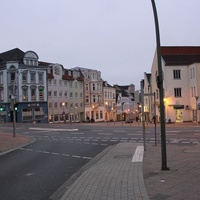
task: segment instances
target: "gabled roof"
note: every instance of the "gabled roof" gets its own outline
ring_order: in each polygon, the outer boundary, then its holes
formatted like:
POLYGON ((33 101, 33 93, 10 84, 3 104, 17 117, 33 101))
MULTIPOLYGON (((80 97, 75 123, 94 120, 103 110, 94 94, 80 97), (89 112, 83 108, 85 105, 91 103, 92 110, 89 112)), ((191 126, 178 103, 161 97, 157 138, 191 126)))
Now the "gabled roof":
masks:
POLYGON ((165 64, 166 65, 170 66, 175 65, 189 65, 195 63, 199 63, 200 61, 200 46, 163 46, 161 48, 161 53, 163 60, 164 58, 165 64))
POLYGON ((0 63, 3 63, 7 61, 22 61, 22 59, 25 53, 21 50, 17 48, 10 50, 0 54, 0 63))

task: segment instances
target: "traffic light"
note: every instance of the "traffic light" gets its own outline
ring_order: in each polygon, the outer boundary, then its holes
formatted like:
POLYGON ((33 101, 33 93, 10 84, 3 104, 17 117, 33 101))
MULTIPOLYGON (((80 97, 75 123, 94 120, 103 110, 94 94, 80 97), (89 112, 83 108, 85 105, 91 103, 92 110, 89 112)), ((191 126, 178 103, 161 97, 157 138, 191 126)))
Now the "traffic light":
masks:
POLYGON ((14 106, 16 112, 18 109, 18 104, 16 104, 14 106))
POLYGON ((0 111, 5 111, 5 105, 1 106, 0 107, 0 111))

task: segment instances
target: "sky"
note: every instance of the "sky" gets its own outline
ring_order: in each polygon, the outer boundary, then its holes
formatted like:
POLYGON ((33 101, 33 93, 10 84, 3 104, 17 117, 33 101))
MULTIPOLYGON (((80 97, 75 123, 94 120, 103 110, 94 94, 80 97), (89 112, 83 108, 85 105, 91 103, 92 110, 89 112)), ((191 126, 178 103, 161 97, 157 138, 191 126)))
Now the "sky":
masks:
MULTIPOLYGON (((140 82, 144 77, 144 72, 150 73, 156 46, 155 24, 151 0, 48 0, 36 0, 32 1, 22 0, 0 0, 1 4, 0 21, 1 26, 0 31, 0 53, 16 48, 18 48, 25 52, 31 50, 37 53, 40 61, 62 64, 66 69, 77 67, 82 67, 101 71, 102 79, 112 85, 116 84, 121 85, 134 84, 138 90, 140 87, 140 82)), ((200 15, 199 11, 200 5, 200 0, 155 0, 158 17, 160 33, 160 40, 161 46, 200 46, 200 15)))

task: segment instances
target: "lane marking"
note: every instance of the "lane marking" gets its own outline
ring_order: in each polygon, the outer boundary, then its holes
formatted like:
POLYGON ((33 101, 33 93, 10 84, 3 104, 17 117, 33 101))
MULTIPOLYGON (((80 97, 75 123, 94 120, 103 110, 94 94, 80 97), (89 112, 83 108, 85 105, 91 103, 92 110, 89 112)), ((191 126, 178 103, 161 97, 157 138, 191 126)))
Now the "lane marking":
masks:
POLYGON ((137 147, 134 154, 132 158, 132 162, 142 162, 143 161, 144 147, 142 146, 137 146, 137 147))
POLYGON ((78 131, 78 129, 62 129, 48 128, 41 128, 33 127, 28 128, 31 130, 47 131, 78 131))
POLYGON ((91 157, 77 155, 73 155, 61 153, 54 152, 42 151, 38 150, 28 149, 21 147, 23 148, 18 148, 21 150, 26 151, 30 151, 39 153, 48 154, 54 155, 58 156, 56 155, 62 156, 75 158, 84 159, 90 160, 93 158, 91 157))

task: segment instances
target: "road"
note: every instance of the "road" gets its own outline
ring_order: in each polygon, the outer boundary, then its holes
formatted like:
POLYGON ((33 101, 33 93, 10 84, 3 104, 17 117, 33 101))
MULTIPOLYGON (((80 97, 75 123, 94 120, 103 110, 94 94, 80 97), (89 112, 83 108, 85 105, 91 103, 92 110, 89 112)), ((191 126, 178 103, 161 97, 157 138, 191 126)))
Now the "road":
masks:
MULTIPOLYGON (((21 124, 16 126, 16 133, 27 135, 36 139, 36 142, 30 145, 20 148, 13 152, 0 157, 0 164, 1 168, 0 173, 0 195, 2 200, 45 200, 50 198, 53 200, 59 199, 63 193, 62 186, 67 181, 72 181, 72 175, 75 175, 86 163, 90 163, 92 159, 106 148, 120 142, 136 142, 143 143, 143 131, 141 126, 125 124, 109 124, 103 123, 101 124, 21 124)), ((197 126, 179 126, 171 125, 166 127, 166 142, 169 144, 192 145, 200 142, 200 128, 197 126)), ((145 129, 147 142, 155 143, 155 128, 151 125, 145 129)), ((12 132, 12 124, 5 124, 5 126, 1 127, 1 131, 8 132, 12 132)), ((160 141, 159 126, 157 129, 157 134, 158 142, 160 141)))

